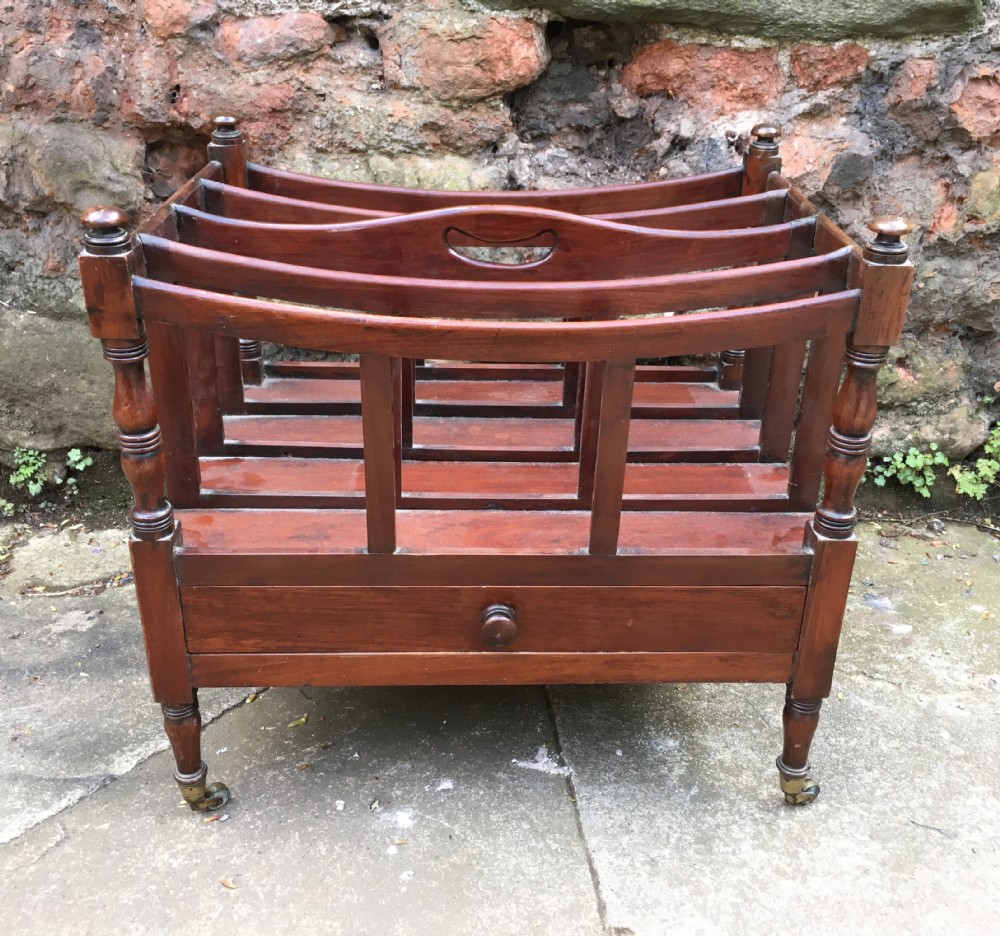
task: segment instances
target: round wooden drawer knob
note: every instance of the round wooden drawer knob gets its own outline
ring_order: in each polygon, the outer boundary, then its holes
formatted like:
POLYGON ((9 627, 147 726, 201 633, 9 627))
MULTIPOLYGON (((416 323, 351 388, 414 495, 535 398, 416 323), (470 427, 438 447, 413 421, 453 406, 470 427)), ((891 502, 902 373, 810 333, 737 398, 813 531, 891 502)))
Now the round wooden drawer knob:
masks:
POLYGON ((514 608, 506 604, 499 603, 488 606, 482 614, 481 638, 485 646, 491 649, 501 649, 511 646, 517 637, 516 617, 514 608))

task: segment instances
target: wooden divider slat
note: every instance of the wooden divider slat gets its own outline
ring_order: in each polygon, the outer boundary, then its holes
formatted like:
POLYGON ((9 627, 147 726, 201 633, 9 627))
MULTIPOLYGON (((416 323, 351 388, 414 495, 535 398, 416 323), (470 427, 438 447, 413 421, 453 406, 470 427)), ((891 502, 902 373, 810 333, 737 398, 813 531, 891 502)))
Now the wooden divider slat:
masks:
POLYGON ((395 511, 398 491, 397 478, 396 415, 393 366, 391 358, 383 355, 366 354, 361 356, 362 423, 364 446, 365 500, 368 536, 368 551, 374 553, 393 553, 396 547, 395 511))
POLYGON ((598 428, 590 527, 589 550, 590 555, 614 555, 617 550, 625 476, 634 378, 635 359, 607 361, 604 373, 598 428))

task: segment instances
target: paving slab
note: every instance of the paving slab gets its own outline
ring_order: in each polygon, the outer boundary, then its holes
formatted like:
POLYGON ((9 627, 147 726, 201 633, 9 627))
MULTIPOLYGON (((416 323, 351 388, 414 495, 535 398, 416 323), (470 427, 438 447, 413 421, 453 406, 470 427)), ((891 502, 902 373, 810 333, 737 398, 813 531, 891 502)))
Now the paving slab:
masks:
POLYGON ((271 690, 212 724, 203 734, 211 778, 225 780, 235 792, 220 821, 206 822, 179 803, 168 756, 161 754, 0 850, 0 896, 6 932, 108 933, 170 933, 184 931, 196 920, 199 931, 221 934, 304 932, 339 934, 487 934, 593 936, 603 933, 587 861, 563 772, 547 752, 553 731, 542 689, 432 688, 271 690), (287 727, 306 714, 305 725, 287 727))
POLYGON ((130 572, 131 566, 128 545, 128 531, 124 529, 88 530, 78 524, 66 529, 43 532, 31 536, 14 550, 10 570, 3 582, 3 590, 14 595, 34 589, 51 593, 70 590, 108 579, 120 572, 130 572))
POLYGON ((1000 914, 1000 565, 998 541, 963 526, 934 532, 865 526, 833 696, 823 709, 812 757, 823 792, 815 804, 795 811, 781 801, 773 761, 780 745, 780 686, 654 686, 271 690, 242 705, 243 692, 202 695, 207 708, 225 713, 206 728, 203 741, 211 779, 228 782, 235 793, 222 821, 206 822, 179 803, 156 709, 150 702, 132 589, 127 585, 54 596, 31 589, 18 596, 0 579, 0 745, 0 813, 11 841, 0 847, 0 893, 4 932, 171 933, 191 924, 218 934, 291 930, 360 934, 630 934, 765 933, 806 926, 811 933, 991 933, 1000 914))
POLYGON ((810 933, 994 933, 1000 914, 1000 611, 1000 543, 967 527, 951 526, 942 535, 881 537, 867 525, 851 595, 833 695, 824 705, 812 753, 813 770, 824 791, 814 805, 792 810, 781 802, 773 761, 779 750, 782 690, 771 686, 649 686, 553 687, 551 691, 564 754, 572 769, 578 807, 611 931, 647 936, 673 932, 762 934, 805 925, 810 933))
MULTIPOLYGON (((130 566, 124 530, 46 532, 31 536, 7 524, 0 538, 11 549, 10 572, 0 580, 0 750, 0 789, 0 843, 6 842, 83 798, 167 746, 156 705, 152 705, 133 586, 109 587, 107 581, 130 566)), ((214 690, 202 694, 203 716, 207 722, 245 696, 241 690, 214 690)))

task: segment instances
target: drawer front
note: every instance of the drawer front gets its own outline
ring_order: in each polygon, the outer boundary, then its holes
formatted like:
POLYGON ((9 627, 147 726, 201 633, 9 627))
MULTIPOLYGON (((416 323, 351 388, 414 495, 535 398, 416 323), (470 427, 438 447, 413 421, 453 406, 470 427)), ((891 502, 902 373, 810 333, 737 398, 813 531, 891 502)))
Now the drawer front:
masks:
POLYGON ((806 589, 798 587, 399 587, 243 587, 199 586, 181 588, 187 645, 191 653, 402 652, 577 652, 666 651, 792 653, 796 647, 806 589))

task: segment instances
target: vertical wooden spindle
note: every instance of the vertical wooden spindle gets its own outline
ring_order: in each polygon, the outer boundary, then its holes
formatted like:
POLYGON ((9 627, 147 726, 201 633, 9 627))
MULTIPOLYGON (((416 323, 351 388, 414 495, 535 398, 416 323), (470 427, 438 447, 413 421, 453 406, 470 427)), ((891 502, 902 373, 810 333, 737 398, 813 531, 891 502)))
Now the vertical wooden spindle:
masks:
POLYGON ((414 359, 404 358, 401 363, 401 404, 400 425, 401 443, 404 450, 413 447, 413 424, 416 395, 416 363, 414 359))
POLYGON ((739 414, 741 419, 760 419, 763 413, 766 399, 768 380, 771 366, 773 350, 771 347, 748 348, 744 353, 742 372, 742 387, 739 404, 739 414))
POLYGON ((807 342, 788 342, 774 347, 763 412, 761 419, 760 450, 760 460, 770 462, 784 462, 788 460, 804 363, 807 350, 807 342))
MULTIPOLYGON (((750 378, 745 399, 741 394, 741 418, 758 418, 762 410, 770 359, 769 349, 756 349, 751 351, 748 360, 743 350, 731 350, 721 352, 719 366, 719 388, 725 390, 743 390, 745 378, 750 378)), ((762 194, 767 190, 767 180, 770 173, 780 171, 781 165, 778 140, 781 130, 775 125, 761 123, 751 129, 751 141, 744 157, 743 176, 741 190, 742 196, 762 194)))
POLYGON ((263 359, 262 344, 258 341, 240 338, 239 343, 239 352, 243 385, 260 385, 263 380, 263 359))
POLYGON ((391 374, 393 399, 392 403, 393 443, 393 460, 395 479, 396 506, 400 506, 402 497, 402 464, 403 442, 403 413, 405 392, 403 358, 391 358, 391 374))
POLYGON ((635 369, 635 360, 610 360, 605 367, 601 400, 591 513, 589 551, 590 555, 613 555, 617 553, 626 467, 635 369))
MULTIPOLYGON (((136 310, 132 280, 139 259, 127 231, 125 214, 113 208, 94 208, 82 217, 85 234, 79 265, 90 330, 102 343, 104 356, 112 365, 115 381, 113 411, 122 466, 132 492, 130 551, 153 696, 163 706, 164 724, 175 755, 175 776, 185 801, 198 811, 218 807, 230 797, 224 784, 205 785, 207 770, 200 757, 200 722, 196 693, 191 680, 173 553, 179 534, 173 507, 164 494, 166 472, 155 401, 146 380, 145 365, 149 351, 144 331, 136 310)), ((168 380, 173 392, 184 395, 193 458, 193 423, 183 344, 178 338, 168 380), (184 376, 176 387, 178 371, 184 376)), ((212 342, 201 342, 202 357, 212 358, 212 342)), ((205 361, 210 371, 215 361, 205 361)))
POLYGON ((573 440, 573 451, 579 457, 581 451, 586 389, 587 368, 585 363, 577 362, 579 376, 572 411, 574 423, 573 440))
MULTIPOLYGON (((784 745, 777 763, 781 787, 789 804, 800 805, 813 801, 820 789, 807 775, 809 748, 817 725, 822 698, 829 696, 857 542, 853 534, 856 515, 853 500, 864 470, 876 412, 876 378, 890 345, 899 341, 913 275, 902 238, 911 228, 902 218, 878 218, 868 226, 877 235, 863 250, 863 257, 850 272, 849 284, 862 290, 854 331, 846 340, 846 372, 835 400, 825 462, 823 499, 806 531, 805 542, 813 554, 793 677, 788 687, 783 717, 784 745)), ((796 453, 807 417, 805 400, 796 439, 796 453)), ((812 422, 823 409, 817 407, 812 422)))
POLYGON ((130 519, 133 535, 140 539, 155 539, 172 531, 174 522, 172 507, 164 496, 164 466, 161 448, 161 431, 157 423, 155 406, 146 381, 144 365, 148 351, 146 341, 105 339, 102 343, 104 356, 113 366, 115 378, 113 410, 123 470, 133 495, 130 519))
POLYGON ((193 702, 193 689, 188 678, 187 655, 172 553, 177 534, 173 508, 164 495, 165 470, 156 407, 145 376, 146 340, 135 309, 131 277, 137 261, 126 228, 126 217, 117 209, 97 208, 84 214, 84 250, 80 257, 80 271, 91 331, 102 343, 105 358, 112 364, 115 380, 113 411, 122 466, 134 499, 129 514, 131 528, 130 547, 153 694, 157 701, 179 705, 193 702))
POLYGON ((723 390, 738 390, 742 387, 744 351, 740 350, 728 350, 720 352, 718 380, 719 388, 723 390))
POLYGON ((577 399, 583 364, 580 362, 565 362, 563 365, 563 390, 562 405, 567 409, 574 406, 577 399))
POLYGON ((209 332, 192 329, 184 334, 187 366, 189 371, 198 455, 212 455, 221 454, 224 434, 219 389, 216 336, 209 332))
POLYGON ((160 405, 160 426, 166 463, 166 480, 168 496, 174 505, 181 508, 193 507, 199 503, 201 483, 193 389, 189 373, 184 330, 178 326, 151 320, 147 325, 149 348, 149 374, 154 394, 160 405))
POLYGON ((902 218, 878 218, 868 226, 877 235, 864 249, 862 280, 863 295, 872 303, 886 303, 882 311, 870 304, 861 308, 855 333, 848 339, 846 354, 847 370, 835 403, 824 469, 824 490, 822 502, 817 509, 814 524, 815 533, 834 539, 845 539, 852 536, 857 513, 853 500, 867 464, 867 453, 871 443, 871 432, 877 413, 877 373, 886 362, 889 342, 896 340, 894 334, 883 327, 885 317, 902 325, 897 311, 901 298, 904 312, 911 271, 900 269, 907 261, 908 250, 901 238, 912 228, 902 218), (871 343, 871 339, 890 339, 885 343, 871 343))
POLYGON ((810 341, 799 415, 792 452, 789 479, 789 504, 792 509, 806 511, 815 509, 820 485, 819 476, 826 455, 830 416, 833 409, 842 372, 845 340, 843 335, 832 335, 810 341))
POLYGON ((215 334, 214 338, 216 353, 216 374, 219 405, 224 413, 241 413, 245 411, 241 359, 238 339, 225 335, 215 334))
POLYGON ((599 361, 586 362, 580 417, 578 496, 583 507, 589 508, 592 503, 603 390, 607 362, 599 361))
MULTIPOLYGON (((236 413, 244 410, 242 388, 244 384, 260 385, 263 374, 260 343, 218 335, 215 340, 217 349, 219 396, 220 402, 226 412, 236 413)), ((219 116, 213 119, 213 130, 207 149, 208 160, 220 162, 222 169, 222 181, 228 185, 247 188, 248 149, 245 137, 239 127, 237 119, 231 116, 219 116)))

